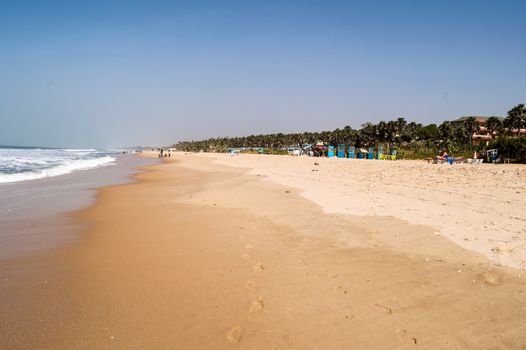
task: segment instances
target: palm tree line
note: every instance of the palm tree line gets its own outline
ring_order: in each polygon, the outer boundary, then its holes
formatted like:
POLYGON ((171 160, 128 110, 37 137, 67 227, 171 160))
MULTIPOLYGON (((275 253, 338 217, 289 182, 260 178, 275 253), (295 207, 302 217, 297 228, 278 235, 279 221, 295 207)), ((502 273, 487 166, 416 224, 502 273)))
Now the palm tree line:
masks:
MULTIPOLYGON (((221 137, 195 141, 182 141, 173 146, 178 150, 189 152, 203 151, 208 152, 225 152, 229 149, 233 148, 278 150, 289 148, 301 148, 307 144, 321 143, 328 145, 344 144, 359 147, 383 146, 389 148, 419 152, 433 152, 438 149, 451 149, 469 151, 473 151, 472 138, 479 130, 479 125, 474 117, 469 117, 461 123, 453 123, 446 121, 439 125, 431 124, 425 126, 420 123, 408 122, 401 116, 395 120, 363 124, 360 129, 355 129, 348 125, 331 131, 265 134, 236 137, 221 137)), ((486 126, 488 130, 495 131, 499 138, 509 136, 514 129, 526 129, 526 109, 524 104, 519 104, 509 111, 506 118, 490 117, 487 121, 486 126)))

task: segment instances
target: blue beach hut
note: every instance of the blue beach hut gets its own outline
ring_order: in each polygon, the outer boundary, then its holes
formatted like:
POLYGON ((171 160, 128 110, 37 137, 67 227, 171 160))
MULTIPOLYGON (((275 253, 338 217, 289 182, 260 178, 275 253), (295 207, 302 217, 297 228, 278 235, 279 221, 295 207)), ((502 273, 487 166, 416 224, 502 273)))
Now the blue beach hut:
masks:
POLYGON ((340 158, 345 158, 345 144, 338 144, 337 149, 337 157, 340 158))
POLYGON ((328 146, 328 157, 334 157, 335 153, 334 155, 334 146, 328 146))
POLYGON ((358 148, 357 158, 360 159, 365 159, 367 158, 367 154, 368 154, 366 149, 360 148, 359 150, 358 148))
POLYGON ((355 147, 351 146, 349 146, 348 149, 348 158, 355 158, 355 147))

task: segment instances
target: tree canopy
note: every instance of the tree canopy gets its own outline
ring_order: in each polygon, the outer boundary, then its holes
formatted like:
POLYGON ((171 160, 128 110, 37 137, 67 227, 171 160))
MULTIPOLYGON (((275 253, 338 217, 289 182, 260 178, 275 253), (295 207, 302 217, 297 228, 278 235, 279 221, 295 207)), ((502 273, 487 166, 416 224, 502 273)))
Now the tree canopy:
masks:
MULTIPOLYGON (((472 143, 473 135, 479 132, 480 126, 475 117, 468 117, 459 122, 453 123, 445 120, 441 125, 431 124, 425 126, 416 122, 407 122, 405 118, 401 117, 394 120, 382 121, 375 124, 369 122, 364 124, 357 130, 348 125, 331 131, 309 131, 294 133, 278 133, 231 137, 222 137, 193 141, 182 141, 173 146, 179 150, 186 151, 226 152, 229 148, 262 149, 269 149, 302 148, 306 145, 321 142, 328 145, 344 144, 357 147, 366 147, 382 145, 387 148, 412 149, 426 149, 451 148, 468 151, 474 149, 472 143)), ((504 137, 512 131, 526 128, 526 109, 523 103, 511 108, 503 122, 499 117, 491 117, 487 119, 486 128, 500 137, 504 137)))

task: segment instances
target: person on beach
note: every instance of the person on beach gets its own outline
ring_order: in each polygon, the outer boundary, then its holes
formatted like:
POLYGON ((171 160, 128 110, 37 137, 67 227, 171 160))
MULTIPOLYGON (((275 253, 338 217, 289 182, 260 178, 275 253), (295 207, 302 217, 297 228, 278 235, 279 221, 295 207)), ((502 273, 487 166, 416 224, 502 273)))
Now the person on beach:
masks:
POLYGON ((448 162, 451 157, 448 154, 447 149, 444 149, 444 150, 433 158, 433 160, 432 160, 434 164, 441 163, 445 161, 448 162))

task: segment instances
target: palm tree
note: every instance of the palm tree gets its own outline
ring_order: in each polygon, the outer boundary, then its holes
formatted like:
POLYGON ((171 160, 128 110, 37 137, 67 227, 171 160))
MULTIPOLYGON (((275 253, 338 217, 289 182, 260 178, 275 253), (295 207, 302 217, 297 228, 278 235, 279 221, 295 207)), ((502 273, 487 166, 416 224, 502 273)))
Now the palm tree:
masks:
POLYGON ((486 128, 491 131, 492 139, 493 137, 494 132, 498 131, 502 125, 502 121, 498 117, 492 116, 491 118, 490 116, 486 122, 486 128))
POLYGON ((464 122, 464 127, 466 131, 469 135, 469 145, 472 145, 472 138, 475 133, 479 131, 480 127, 475 117, 468 117, 464 122))
POLYGON ((399 145, 401 142, 402 135, 404 134, 407 124, 407 122, 404 117, 400 117, 396 120, 395 125, 395 136, 398 140, 399 145))
POLYGON ((348 145, 353 143, 354 133, 354 131, 351 126, 348 125, 344 127, 342 131, 343 137, 343 142, 348 145))
POLYGON ((467 141, 470 145, 471 143, 471 137, 472 135, 468 130, 465 125, 462 125, 454 127, 454 136, 456 140, 462 143, 466 143, 467 141))
POLYGON ((418 139, 418 133, 423 127, 423 125, 419 123, 411 122, 406 125, 402 134, 401 135, 402 141, 405 141, 410 142, 414 140, 418 139))
POLYGON ((358 146, 365 146, 369 145, 374 142, 377 138, 377 134, 378 128, 377 126, 369 122, 362 125, 362 129, 359 130, 358 136, 359 142, 358 146))
POLYGON ((450 122, 446 121, 439 126, 439 130, 440 136, 442 140, 442 144, 446 145, 450 142, 453 137, 454 130, 453 129, 450 122))
POLYGON ((519 104, 511 109, 508 114, 504 121, 505 126, 511 129, 518 129, 519 137, 521 136, 521 129, 526 128, 526 109, 524 104, 519 104))
POLYGON ((386 128, 387 130, 386 136, 387 135, 386 140, 389 144, 388 143, 389 148, 390 148, 392 144, 396 141, 397 137, 397 122, 393 121, 389 121, 388 120, 386 128))
POLYGON ((376 126, 376 137, 374 141, 379 143, 388 141, 389 137, 389 130, 386 122, 384 121, 380 121, 376 126))

